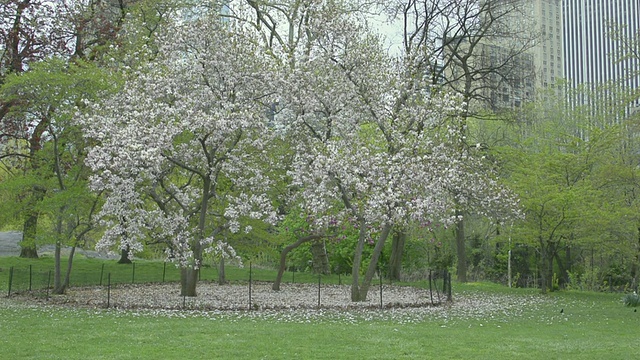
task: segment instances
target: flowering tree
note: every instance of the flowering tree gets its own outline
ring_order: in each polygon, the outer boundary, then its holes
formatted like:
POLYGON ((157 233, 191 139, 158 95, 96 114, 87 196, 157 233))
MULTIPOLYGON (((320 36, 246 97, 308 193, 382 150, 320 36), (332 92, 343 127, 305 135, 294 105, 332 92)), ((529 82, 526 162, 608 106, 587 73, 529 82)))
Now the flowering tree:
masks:
POLYGON ((258 166, 263 156, 264 147, 269 138, 265 116, 265 102, 270 92, 268 84, 270 64, 251 34, 218 19, 203 15, 197 18, 178 22, 158 39, 158 57, 153 63, 130 78, 120 93, 94 106, 94 114, 83 120, 88 136, 100 142, 88 156, 88 163, 96 174, 92 178, 92 189, 105 191, 109 194, 100 215, 107 229, 97 248, 110 248, 116 245, 134 252, 140 250, 147 236, 167 243, 167 256, 182 268, 182 294, 195 297, 198 272, 204 253, 213 252, 223 256, 236 256, 223 240, 224 231, 239 232, 241 218, 245 217, 275 221, 276 217, 264 192, 269 183, 258 166))
POLYGON ((387 54, 380 40, 363 26, 347 16, 334 18, 324 32, 315 33, 314 42, 303 61, 299 61, 288 76, 283 77, 289 94, 283 97, 284 108, 289 109, 288 128, 296 147, 296 157, 290 173, 304 210, 315 215, 316 226, 326 226, 337 217, 341 221, 350 221, 361 231, 354 255, 352 301, 364 301, 381 252, 392 227, 414 223, 452 223, 456 218, 454 205, 472 197, 483 203, 485 209, 510 208, 514 204, 513 197, 498 185, 489 171, 477 171, 488 167, 472 150, 461 152, 457 130, 462 120, 457 115, 463 106, 455 97, 434 93, 428 85, 428 79, 419 75, 418 68, 411 59, 397 60, 387 54), (360 283, 360 266, 363 249, 368 240, 374 247, 372 258, 360 283))
POLYGON ((480 170, 486 168, 472 150, 461 152, 456 130, 462 124, 458 116, 464 105, 455 98, 435 93, 428 85, 430 81, 417 57, 407 56, 399 60, 389 55, 381 40, 365 26, 362 9, 357 1, 342 4, 304 2, 293 2, 287 7, 273 4, 248 2, 257 14, 257 23, 262 26, 265 41, 283 66, 279 84, 279 111, 276 124, 282 128, 295 153, 289 173, 297 207, 310 224, 311 236, 300 238, 299 242, 334 227, 341 222, 350 222, 359 229, 359 239, 354 253, 353 268, 352 301, 364 301, 381 252, 392 227, 413 223, 451 223, 456 217, 452 206, 461 194, 470 192, 491 205, 508 203, 511 197, 498 186, 489 172, 469 172, 475 162, 480 170), (373 257, 361 283, 360 278, 363 249, 367 242, 374 245, 373 257))
MULTIPOLYGON (((475 119, 487 119, 486 115, 489 111, 498 111, 521 106, 523 102, 532 100, 534 76, 533 60, 529 52, 539 35, 530 15, 532 3, 515 0, 488 1, 480 0, 401 0, 384 3, 393 18, 403 23, 402 38, 404 56, 413 62, 417 73, 428 74, 430 83, 434 87, 458 94, 463 100, 459 115, 463 121, 458 121, 459 152, 462 158, 469 150, 466 140, 471 138, 467 125, 475 119), (498 93, 506 88, 521 95, 506 100, 498 93)), ((474 201, 475 197, 463 200, 458 192, 451 194, 462 200, 457 207, 458 216, 455 227, 457 262, 457 280, 464 282, 467 278, 467 262, 465 228, 466 215, 482 213, 483 203, 474 201)), ((472 171, 483 171, 484 166, 472 171)), ((492 114, 489 119, 496 117, 492 114)))

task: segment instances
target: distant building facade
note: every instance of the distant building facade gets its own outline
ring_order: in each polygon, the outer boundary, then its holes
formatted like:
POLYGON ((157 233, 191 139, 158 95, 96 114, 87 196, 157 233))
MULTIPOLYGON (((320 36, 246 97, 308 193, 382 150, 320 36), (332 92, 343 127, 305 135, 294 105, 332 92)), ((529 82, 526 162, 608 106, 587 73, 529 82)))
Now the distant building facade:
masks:
POLYGON ((536 31, 539 35, 539 39, 532 50, 536 71, 536 84, 538 88, 547 88, 556 84, 558 80, 564 78, 564 64, 565 60, 564 53, 563 8, 562 0, 534 0, 532 10, 536 25, 536 31))
MULTIPOLYGON (((612 26, 619 26, 620 32, 619 36, 635 43, 636 47, 640 46, 640 39, 635 38, 640 32, 640 0, 522 0, 521 6, 523 10, 518 12, 518 16, 531 16, 528 22, 513 21, 514 33, 520 34, 522 24, 533 24, 532 33, 536 35, 535 40, 525 54, 519 54, 508 69, 504 69, 506 78, 497 72, 481 80, 486 83, 484 95, 494 109, 520 107, 524 102, 532 101, 542 89, 555 89, 558 95, 579 88, 586 88, 595 94, 597 87, 607 84, 616 84, 625 89, 626 95, 640 88, 640 61, 636 58, 620 59, 621 43, 613 37, 611 32, 612 26), (565 87, 561 87, 561 79, 565 87)), ((487 63, 498 62, 506 56, 510 56, 508 49, 511 44, 509 39, 505 38, 483 45, 478 61, 487 63)), ((629 106, 627 113, 640 110, 640 99, 629 106)), ((592 102, 601 103, 585 97, 577 100, 584 104, 592 102)), ((609 101, 615 102, 620 99, 604 99, 605 104, 609 101)), ((599 95, 614 97, 614 90, 607 95, 599 95)))
MULTIPOLYGON (((621 94, 612 92, 608 95, 604 95, 612 98, 598 100, 618 102, 614 97, 627 95, 632 91, 636 91, 640 86, 640 61, 636 58, 621 59, 622 43, 612 37, 612 26, 616 26, 621 31, 618 35, 625 39, 635 42, 635 47, 640 46, 640 39, 635 38, 639 32, 640 24, 640 0, 563 0, 564 70, 564 77, 569 88, 585 87, 596 94, 596 87, 614 83, 622 86, 625 93, 621 94)), ((627 110, 628 114, 640 105, 636 100, 636 104, 631 104, 627 110)), ((585 98, 576 100, 582 103, 586 103, 594 99, 585 98)))

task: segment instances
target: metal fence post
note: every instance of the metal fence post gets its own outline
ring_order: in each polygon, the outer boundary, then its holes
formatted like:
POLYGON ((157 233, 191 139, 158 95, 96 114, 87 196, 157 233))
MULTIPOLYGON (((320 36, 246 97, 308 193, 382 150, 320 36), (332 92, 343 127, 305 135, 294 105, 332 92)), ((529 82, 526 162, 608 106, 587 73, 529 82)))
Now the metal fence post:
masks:
POLYGON ((111 275, 112 274, 108 273, 107 286, 107 308, 111 307, 110 306, 110 299, 111 281, 111 275))
POLYGON ((104 268, 105 264, 103 263, 101 267, 101 271, 100 276, 99 286, 102 286, 103 278, 104 268))
POLYGON ((251 312, 252 308, 252 264, 250 260, 249 265, 249 309, 251 312))
POLYGON ((443 290, 442 288, 443 293, 446 293, 447 285, 448 274, 448 270, 445 269, 444 271, 443 280, 443 290))
POLYGON ((380 308, 383 309, 383 292, 382 281, 382 277, 379 265, 378 266, 379 285, 380 297, 380 308))
POLYGON ((319 274, 318 277, 318 308, 320 307, 321 303, 321 274, 319 274))
POLYGON ((48 275, 48 281, 46 291, 46 296, 48 300, 49 297, 49 291, 51 280, 51 270, 49 270, 48 275))
POLYGON ((448 273, 448 286, 447 301, 450 302, 452 301, 452 284, 451 280, 452 276, 451 273, 448 273))
POLYGON ((9 277, 8 292, 8 296, 9 298, 11 294, 12 282, 13 282, 14 266, 10 267, 9 277))
POLYGON ((430 299, 432 305, 433 303, 433 299, 432 282, 432 272, 433 271, 429 270, 428 281, 429 279, 429 287, 430 299))

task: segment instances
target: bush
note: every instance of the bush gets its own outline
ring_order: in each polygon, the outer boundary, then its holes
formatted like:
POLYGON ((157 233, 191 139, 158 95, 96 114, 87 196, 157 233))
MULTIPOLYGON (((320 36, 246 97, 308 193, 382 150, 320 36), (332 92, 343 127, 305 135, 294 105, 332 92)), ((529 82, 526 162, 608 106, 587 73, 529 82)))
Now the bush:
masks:
POLYGON ((636 293, 635 292, 630 294, 626 294, 623 299, 625 306, 632 307, 637 307, 640 303, 640 296, 636 293))

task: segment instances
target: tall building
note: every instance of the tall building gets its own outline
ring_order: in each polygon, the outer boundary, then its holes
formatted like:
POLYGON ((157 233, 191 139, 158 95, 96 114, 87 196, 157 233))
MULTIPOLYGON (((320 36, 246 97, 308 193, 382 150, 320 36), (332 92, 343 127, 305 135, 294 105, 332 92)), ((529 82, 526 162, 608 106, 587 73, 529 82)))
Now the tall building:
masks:
POLYGON ((533 22, 531 0, 469 0, 443 8, 439 26, 445 30, 439 44, 439 53, 435 54, 444 66, 437 69, 443 75, 434 77, 442 80, 438 83, 443 83, 470 99, 470 108, 475 109, 488 109, 499 111, 521 107, 525 103, 535 100, 535 60, 531 51, 535 32, 532 26, 533 22))
POLYGON ((559 79, 564 78, 564 58, 563 45, 564 41, 563 30, 563 11, 562 0, 534 0, 532 5, 532 15, 535 20, 536 27, 535 31, 540 36, 532 50, 534 58, 534 65, 536 69, 536 80, 537 88, 546 88, 555 84, 559 79))
MULTIPOLYGON (((432 24, 447 30, 434 43, 437 51, 433 54, 436 60, 432 70, 434 83, 445 84, 458 91, 464 86, 464 72, 471 72, 473 99, 481 106, 496 110, 516 108, 540 95, 545 96, 553 89, 558 96, 565 96, 567 90, 585 88, 595 94, 596 87, 606 84, 622 84, 628 93, 635 90, 640 94, 640 61, 637 57, 620 60, 621 43, 613 35, 611 29, 615 26, 620 26, 620 37, 634 41, 636 54, 640 53, 640 0, 467 0, 467 7, 451 8, 432 24)), ((599 95, 608 103, 618 102, 622 99, 612 92, 599 95)), ((581 104, 602 104, 601 99, 582 97, 581 104)), ((640 99, 630 107, 640 109, 640 99)))
MULTIPOLYGON (((564 74, 570 88, 584 86, 594 93, 597 86, 613 82, 620 84, 629 92, 640 87, 640 60, 636 58, 620 59, 622 47, 621 41, 612 38, 612 25, 622 30, 619 35, 623 38, 635 41, 636 47, 640 46, 640 39, 633 39, 639 33, 640 23, 640 0, 563 0, 564 74)), ((617 101, 613 98, 599 100, 612 101, 617 101)), ((583 98, 581 102, 591 101, 591 99, 583 98)), ((615 96, 611 94, 602 96, 615 96)))
MULTIPOLYGON (((636 38, 640 32, 640 0, 521 0, 522 14, 530 14, 537 39, 528 52, 534 61, 527 61, 527 57, 522 54, 516 62, 524 75, 531 66, 535 74, 535 90, 531 89, 526 82, 522 85, 517 81, 507 86, 502 85, 490 90, 492 98, 497 96, 499 107, 517 107, 523 101, 532 100, 533 96, 527 96, 534 91, 555 87, 561 79, 565 80, 567 88, 556 88, 558 95, 563 95, 564 91, 584 87, 595 95, 597 87, 607 84, 621 85, 627 92, 640 91, 640 60, 636 58, 621 59, 621 42, 614 37, 611 30, 617 26, 620 30, 619 37, 635 42, 636 50, 640 43, 640 39, 636 38)), ((616 98, 615 92, 604 93, 600 91, 601 100, 585 97, 577 100, 583 103, 605 103, 620 102, 621 98, 616 98)), ((493 58, 501 56, 504 51, 501 47, 509 47, 508 40, 483 47, 487 54, 493 58)), ((640 99, 629 109, 640 109, 640 99)), ((517 34, 522 23, 513 21, 517 34)))

